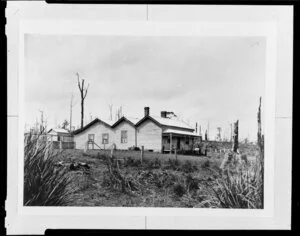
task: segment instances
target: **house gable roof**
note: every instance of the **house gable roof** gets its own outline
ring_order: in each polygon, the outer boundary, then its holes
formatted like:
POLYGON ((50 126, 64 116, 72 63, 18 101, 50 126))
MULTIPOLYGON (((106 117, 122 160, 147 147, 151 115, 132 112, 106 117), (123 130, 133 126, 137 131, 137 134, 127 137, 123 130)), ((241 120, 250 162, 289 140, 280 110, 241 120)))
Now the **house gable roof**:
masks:
POLYGON ((118 120, 116 122, 112 121, 105 121, 102 119, 97 118, 92 121, 81 129, 77 129, 71 133, 75 135, 80 133, 84 131, 97 123, 102 123, 112 129, 118 126, 121 122, 126 122, 135 128, 142 124, 145 120, 150 120, 154 123, 161 128, 165 127, 169 128, 182 129, 192 132, 195 130, 186 123, 185 122, 169 118, 164 118, 157 116, 152 116, 148 115, 150 116, 146 116, 141 119, 130 117, 122 117, 118 120))
POLYGON ((156 120, 150 116, 147 116, 143 117, 140 121, 136 123, 136 127, 137 127, 143 123, 144 121, 149 120, 150 120, 154 123, 160 127, 162 127, 162 125, 156 120))
POLYGON ((82 128, 76 130, 71 133, 75 135, 80 133, 84 131, 94 125, 98 123, 103 123, 105 125, 109 127, 111 127, 110 123, 109 125, 108 122, 103 122, 105 121, 98 119, 100 118, 97 118, 95 119, 82 128))
POLYGON ((122 117, 111 126, 111 128, 113 128, 117 127, 120 123, 125 122, 129 123, 131 126, 135 127, 135 123, 134 123, 130 120, 127 118, 123 116, 124 117, 122 117))
POLYGON ((183 121, 170 118, 165 118, 158 116, 153 116, 154 119, 161 124, 161 125, 170 127, 181 128, 190 130, 194 130, 194 128, 193 128, 185 122, 183 121))
POLYGON ((60 128, 53 128, 49 130, 48 132, 49 134, 52 130, 53 131, 57 133, 64 133, 69 134, 70 132, 68 130, 60 128))
POLYGON ((182 121, 172 119, 168 118, 164 118, 155 116, 146 116, 140 120, 136 125, 137 127, 143 123, 145 121, 149 119, 150 120, 156 124, 160 127, 166 126, 169 127, 174 128, 178 128, 185 129, 190 131, 194 131, 195 130, 186 123, 182 121))

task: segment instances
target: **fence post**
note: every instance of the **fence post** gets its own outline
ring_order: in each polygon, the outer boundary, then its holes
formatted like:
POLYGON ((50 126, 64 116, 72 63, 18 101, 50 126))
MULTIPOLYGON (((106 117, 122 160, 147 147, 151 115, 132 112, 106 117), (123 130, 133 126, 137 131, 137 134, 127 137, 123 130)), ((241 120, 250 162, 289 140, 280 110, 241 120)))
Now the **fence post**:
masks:
POLYGON ((84 152, 86 152, 87 151, 88 143, 89 142, 86 142, 84 148, 84 152))
POLYGON ((144 146, 141 146, 141 163, 142 165, 144 154, 144 146))
POLYGON ((59 149, 62 150, 62 141, 60 141, 59 144, 59 149))
POLYGON ((175 148, 174 152, 175 150, 175 158, 177 162, 177 148, 175 148))
POLYGON ((172 145, 173 147, 172 140, 172 133, 170 133, 170 155, 172 155, 172 145))
POLYGON ((114 149, 112 147, 111 152, 111 160, 113 157, 113 153, 114 149))

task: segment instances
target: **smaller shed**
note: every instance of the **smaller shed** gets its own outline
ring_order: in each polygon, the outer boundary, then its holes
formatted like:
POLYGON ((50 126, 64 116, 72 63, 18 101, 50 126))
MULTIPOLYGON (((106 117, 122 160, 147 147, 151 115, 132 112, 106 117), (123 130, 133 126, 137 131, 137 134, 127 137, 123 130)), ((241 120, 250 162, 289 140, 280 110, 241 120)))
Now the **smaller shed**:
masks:
POLYGON ((53 128, 55 129, 51 129, 48 131, 48 135, 52 136, 51 137, 51 141, 56 141, 69 142, 73 142, 73 136, 68 130, 60 128, 53 128))

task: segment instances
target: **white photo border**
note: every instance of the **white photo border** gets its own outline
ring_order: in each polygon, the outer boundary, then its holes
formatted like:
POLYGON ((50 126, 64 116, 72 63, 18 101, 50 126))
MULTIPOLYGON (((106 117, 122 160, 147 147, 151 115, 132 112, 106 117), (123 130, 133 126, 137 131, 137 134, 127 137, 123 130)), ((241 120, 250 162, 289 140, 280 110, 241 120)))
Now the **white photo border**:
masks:
MULTIPOLYGON (((32 222, 32 228, 39 230, 48 227, 45 219, 55 219, 55 223, 48 223, 60 228, 66 228, 71 225, 75 228, 110 228, 126 228, 118 219, 136 220, 136 224, 128 224, 128 228, 152 228, 146 222, 148 217, 168 217, 169 219, 184 218, 188 221, 192 217, 199 220, 199 226, 191 225, 192 229, 216 229, 220 227, 231 229, 245 228, 255 228, 256 222, 267 222, 259 228, 277 228, 274 224, 274 210, 276 202, 274 184, 275 174, 275 130, 277 118, 276 113, 276 86, 278 59, 277 51, 278 47, 278 21, 253 21, 247 22, 238 20, 229 22, 213 21, 215 22, 193 21, 171 22, 159 21, 107 21, 85 20, 61 20, 50 19, 20 19, 19 23, 18 36, 18 61, 19 65, 18 84, 15 88, 15 93, 19 94, 18 99, 19 112, 17 122, 17 129, 18 141, 17 154, 9 158, 17 158, 13 161, 8 161, 8 174, 9 184, 18 186, 16 203, 9 200, 14 198, 8 194, 8 216, 12 216, 10 221, 14 223, 7 223, 7 227, 19 227, 17 230, 23 229, 32 230, 27 228, 26 222, 32 222), (264 209, 212 209, 158 208, 116 207, 23 207, 23 151, 24 103, 24 42, 25 34, 73 35, 77 34, 102 35, 138 35, 143 36, 147 35, 166 36, 174 35, 195 36, 246 36, 261 36, 266 37, 267 52, 264 108, 265 112, 265 180, 264 199, 265 205, 264 209), (17 171, 11 171, 16 169, 11 163, 17 163, 17 167, 17 171), (219 220, 212 224, 214 218, 219 220), (89 219, 91 223, 85 223, 89 219), (233 226, 232 219, 235 222, 233 226), (112 221, 112 223, 105 222, 112 221)), ((168 228, 177 228, 173 223, 173 227, 169 224, 168 228)), ((290 162, 291 156, 286 157, 290 162)), ((14 229, 10 232, 19 232, 14 229)), ((8 64, 13 62, 8 60, 8 64)))

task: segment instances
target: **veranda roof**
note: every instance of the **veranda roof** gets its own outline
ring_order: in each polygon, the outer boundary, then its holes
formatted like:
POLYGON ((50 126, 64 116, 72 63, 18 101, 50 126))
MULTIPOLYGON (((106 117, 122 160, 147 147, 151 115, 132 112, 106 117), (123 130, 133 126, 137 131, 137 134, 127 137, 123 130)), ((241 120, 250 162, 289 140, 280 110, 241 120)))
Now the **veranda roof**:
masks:
POLYGON ((174 129, 167 129, 163 131, 163 134, 170 134, 170 133, 179 135, 190 136, 197 137, 201 137, 201 136, 192 132, 184 131, 182 131, 174 129))

